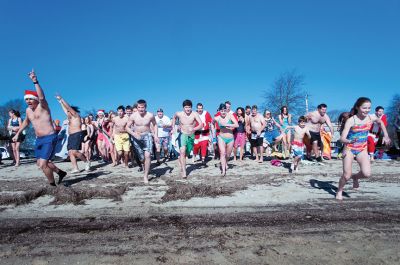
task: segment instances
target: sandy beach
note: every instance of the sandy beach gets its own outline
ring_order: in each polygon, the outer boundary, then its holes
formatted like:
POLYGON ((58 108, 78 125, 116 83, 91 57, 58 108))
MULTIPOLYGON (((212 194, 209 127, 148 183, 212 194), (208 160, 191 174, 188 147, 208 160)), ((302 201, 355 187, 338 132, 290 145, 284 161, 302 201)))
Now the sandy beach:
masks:
MULTIPOLYGON (((351 189, 351 181, 347 184, 344 202, 339 202, 334 198, 342 166, 339 160, 324 161, 324 165, 303 163, 298 174, 289 173, 288 167, 274 167, 267 161, 261 165, 248 159, 243 162, 230 161, 227 176, 220 176, 218 161, 210 160, 206 168, 188 160, 188 180, 181 180, 176 159, 151 168, 150 185, 142 184, 142 174, 135 168, 112 167, 94 162, 92 170, 68 176, 58 188, 49 188, 44 176, 32 161, 24 159, 22 167, 15 169, 8 160, 0 169, 0 263, 6 264, 258 264, 399 264, 400 226, 400 161, 377 161, 372 164, 372 178, 361 181, 361 188, 358 192, 351 189)), ((72 170, 69 162, 59 162, 58 166, 67 171, 72 170)))

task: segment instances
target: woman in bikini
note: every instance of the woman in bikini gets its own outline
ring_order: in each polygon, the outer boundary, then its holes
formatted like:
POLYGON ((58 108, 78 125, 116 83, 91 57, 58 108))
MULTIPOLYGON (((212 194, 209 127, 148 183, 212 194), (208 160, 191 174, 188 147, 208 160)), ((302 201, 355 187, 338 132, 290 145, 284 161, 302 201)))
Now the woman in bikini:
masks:
POLYGON ((288 109, 287 106, 282 106, 280 115, 278 116, 280 124, 283 130, 284 135, 283 139, 284 147, 285 150, 283 152, 286 157, 289 156, 291 144, 291 130, 285 128, 291 125, 291 114, 288 113, 288 109))
POLYGON ((214 123, 217 123, 220 129, 219 134, 217 138, 220 155, 221 167, 221 171, 222 177, 226 175, 227 166, 227 162, 232 151, 234 143, 234 137, 233 130, 239 127, 238 123, 235 117, 227 111, 225 104, 220 104, 219 111, 221 115, 214 117, 214 123))
POLYGON ((238 117, 238 127, 235 132, 234 137, 234 146, 233 150, 234 156, 234 161, 236 161, 236 159, 237 149, 240 148, 240 152, 239 159, 241 161, 243 161, 244 148, 246 143, 246 124, 245 119, 246 121, 244 108, 240 107, 238 107, 236 111, 236 113, 238 117))
MULTIPOLYGON (((19 129, 22 124, 22 121, 20 117, 20 113, 18 111, 11 109, 9 113, 10 118, 8 122, 8 126, 9 134, 11 139, 15 136, 19 129)), ((12 147, 14 163, 15 163, 15 167, 18 167, 20 164, 20 145, 21 143, 24 139, 24 135, 21 133, 18 138, 16 142, 10 141, 12 147)))
POLYGON ((84 139, 82 145, 82 152, 89 161, 90 161, 92 154, 92 149, 91 151, 93 137, 94 135, 94 128, 92 124, 92 122, 89 116, 88 116, 84 118, 82 125, 82 130, 84 135, 84 139))
POLYGON ((342 194, 345 184, 351 177, 353 180, 353 189, 359 189, 359 178, 368 178, 371 174, 371 170, 370 161, 367 150, 367 141, 368 133, 374 121, 380 123, 383 133, 384 131, 383 143, 389 146, 390 140, 386 128, 382 121, 374 116, 369 115, 371 107, 371 102, 369 98, 361 97, 356 102, 350 113, 350 115, 345 124, 341 136, 340 141, 345 145, 343 151, 343 174, 340 179, 336 199, 340 200, 344 199, 342 194), (355 157, 360 167, 360 171, 356 174, 352 174, 352 162, 355 157))

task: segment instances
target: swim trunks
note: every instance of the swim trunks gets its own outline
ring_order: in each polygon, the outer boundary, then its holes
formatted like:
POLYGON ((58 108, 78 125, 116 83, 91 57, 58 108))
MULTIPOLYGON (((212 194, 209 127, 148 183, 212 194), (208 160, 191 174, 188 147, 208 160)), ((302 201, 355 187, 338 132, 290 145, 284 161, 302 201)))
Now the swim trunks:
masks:
POLYGON ((122 133, 120 134, 115 134, 114 137, 114 142, 116 150, 116 151, 121 152, 119 151, 129 152, 130 150, 130 145, 129 134, 127 133, 122 133))
POLYGON ((145 157, 144 155, 145 151, 150 152, 148 153, 152 154, 153 146, 153 142, 151 133, 144 133, 146 134, 142 134, 138 140, 136 137, 131 137, 133 147, 134 147, 135 154, 139 157, 140 161, 144 161, 145 157))
POLYGON ((34 152, 37 159, 51 160, 55 153, 55 147, 57 143, 58 136, 55 133, 50 135, 39 137, 37 137, 35 143, 35 150, 34 152))
POLYGON ((267 144, 273 144, 277 137, 280 135, 278 131, 277 130, 273 130, 271 131, 266 131, 264 135, 265 140, 269 143, 267 144))
POLYGON ((82 132, 83 131, 81 131, 69 135, 68 139, 67 150, 81 150, 81 145, 83 141, 84 136, 82 132))
POLYGON ((316 141, 318 142, 318 145, 322 150, 323 146, 323 145, 320 132, 316 132, 310 131, 311 139, 310 139, 311 144, 316 141))
POLYGON ((259 136, 258 137, 256 132, 253 132, 251 133, 251 137, 250 141, 251 147, 259 147, 263 145, 263 137, 259 136))
POLYGON ((193 149, 194 143, 194 134, 189 135, 181 133, 180 132, 177 138, 179 149, 183 147, 186 147, 186 154, 188 157, 193 149))
POLYGON ((246 143, 246 133, 244 132, 238 132, 235 134, 235 138, 234 147, 236 148, 240 147, 244 147, 246 143))
POLYGON ((304 145, 305 147, 304 143, 296 141, 294 141, 292 142, 292 146, 293 156, 296 157, 303 157, 304 153, 304 145))

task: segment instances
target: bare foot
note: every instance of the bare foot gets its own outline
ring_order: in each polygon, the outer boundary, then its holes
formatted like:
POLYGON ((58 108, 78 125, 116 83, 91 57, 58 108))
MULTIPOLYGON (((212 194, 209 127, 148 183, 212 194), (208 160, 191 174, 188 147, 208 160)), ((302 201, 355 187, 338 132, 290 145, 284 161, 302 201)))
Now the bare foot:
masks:
POLYGON ((336 195, 336 199, 339 200, 343 200, 342 192, 340 192, 338 191, 336 195))
POLYGON ((185 179, 187 178, 186 171, 187 170, 183 170, 181 173, 182 178, 185 179))
POLYGON ((143 184, 148 184, 149 182, 147 178, 145 176, 143 182, 145 183, 143 184))

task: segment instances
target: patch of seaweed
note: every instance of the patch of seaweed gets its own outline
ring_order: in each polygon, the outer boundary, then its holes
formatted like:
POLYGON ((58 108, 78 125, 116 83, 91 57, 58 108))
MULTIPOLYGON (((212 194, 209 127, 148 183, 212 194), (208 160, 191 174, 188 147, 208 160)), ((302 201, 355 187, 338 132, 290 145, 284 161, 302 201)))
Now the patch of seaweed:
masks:
MULTIPOLYGON (((162 202, 166 202, 176 200, 188 200, 194 197, 210 197, 214 198, 220 196, 225 196, 230 195, 234 192, 238 190, 237 186, 236 188, 225 186, 198 185, 186 184, 178 184, 170 184, 169 188, 161 199, 162 199, 162 202)), ((239 189, 246 189, 244 187, 239 189)))

